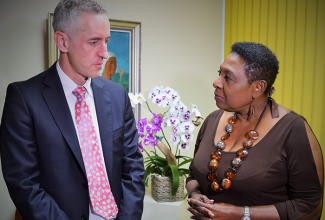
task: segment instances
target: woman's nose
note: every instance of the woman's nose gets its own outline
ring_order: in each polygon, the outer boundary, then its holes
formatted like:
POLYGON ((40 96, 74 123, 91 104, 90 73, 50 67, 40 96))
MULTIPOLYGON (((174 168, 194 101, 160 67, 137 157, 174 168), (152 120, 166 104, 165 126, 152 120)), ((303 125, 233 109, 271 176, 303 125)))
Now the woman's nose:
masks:
POLYGON ((213 87, 216 88, 222 88, 222 82, 220 81, 222 81, 220 76, 218 76, 218 77, 213 83, 213 87))

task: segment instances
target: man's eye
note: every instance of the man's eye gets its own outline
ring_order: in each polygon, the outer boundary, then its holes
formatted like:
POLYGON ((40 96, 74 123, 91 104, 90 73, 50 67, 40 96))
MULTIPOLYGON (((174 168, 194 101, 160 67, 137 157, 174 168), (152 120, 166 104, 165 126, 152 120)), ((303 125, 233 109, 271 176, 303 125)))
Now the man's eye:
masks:
POLYGON ((221 70, 218 70, 219 76, 221 75, 221 70))

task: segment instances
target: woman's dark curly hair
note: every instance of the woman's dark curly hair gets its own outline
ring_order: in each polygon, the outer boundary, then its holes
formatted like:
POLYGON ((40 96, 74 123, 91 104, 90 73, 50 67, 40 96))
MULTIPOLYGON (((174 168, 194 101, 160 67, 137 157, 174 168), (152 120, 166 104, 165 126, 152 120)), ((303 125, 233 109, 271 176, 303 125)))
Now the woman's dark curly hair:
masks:
POLYGON ((271 50, 265 46, 261 44, 253 42, 237 42, 232 45, 231 52, 237 53, 246 63, 246 67, 245 69, 246 75, 248 79, 248 83, 251 84, 255 81, 260 80, 264 80, 267 82, 267 86, 264 92, 266 95, 269 93, 278 73, 279 67, 279 63, 277 57, 273 54, 271 50))

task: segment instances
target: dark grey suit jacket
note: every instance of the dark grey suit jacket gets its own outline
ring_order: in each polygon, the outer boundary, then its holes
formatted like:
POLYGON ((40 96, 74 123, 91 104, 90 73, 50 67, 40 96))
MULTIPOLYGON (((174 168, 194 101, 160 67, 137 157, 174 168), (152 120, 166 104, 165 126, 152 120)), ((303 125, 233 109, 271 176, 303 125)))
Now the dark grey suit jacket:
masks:
MULTIPOLYGON (((36 76, 26 81, 13 83, 8 86, 1 124, 1 149, 1 158, 3 174, 11 197, 18 210, 24 219, 36 220, 52 219, 65 220, 88 219, 89 211, 89 197, 85 170, 77 136, 71 115, 56 68, 56 63, 51 68, 36 76)), ((119 209, 118 220, 131 220, 141 219, 143 207, 143 199, 145 190, 143 178, 144 174, 143 158, 137 147, 138 137, 134 118, 127 93, 124 87, 101 77, 92 79, 92 86, 102 145, 108 177, 112 191, 119 209)))

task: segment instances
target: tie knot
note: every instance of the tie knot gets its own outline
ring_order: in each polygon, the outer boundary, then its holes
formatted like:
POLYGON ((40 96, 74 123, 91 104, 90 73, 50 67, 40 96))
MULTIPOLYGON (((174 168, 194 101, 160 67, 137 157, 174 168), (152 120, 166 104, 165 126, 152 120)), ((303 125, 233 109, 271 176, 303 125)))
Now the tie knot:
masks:
POLYGON ((85 94, 87 90, 86 89, 84 86, 78 86, 78 87, 74 89, 72 93, 76 96, 79 101, 79 99, 83 99, 85 98, 85 94))

